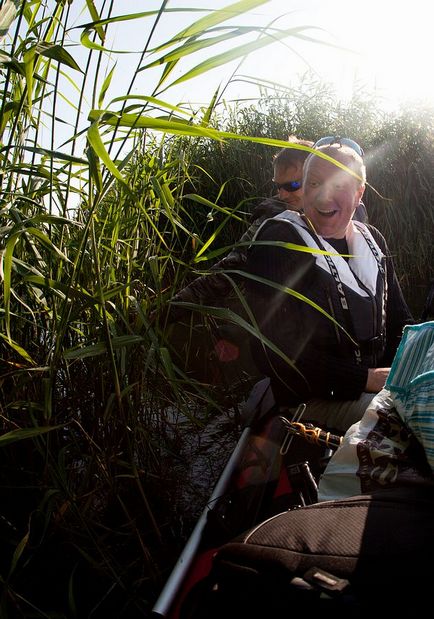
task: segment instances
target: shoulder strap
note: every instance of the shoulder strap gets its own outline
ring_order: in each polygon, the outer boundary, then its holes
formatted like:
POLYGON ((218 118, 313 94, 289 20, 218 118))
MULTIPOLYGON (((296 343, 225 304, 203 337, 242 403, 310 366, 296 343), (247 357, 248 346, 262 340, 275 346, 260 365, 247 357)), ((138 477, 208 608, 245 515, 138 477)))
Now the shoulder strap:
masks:
MULTIPOLYGON (((354 348, 354 355, 357 366, 361 364, 361 355, 360 346, 355 336, 353 323, 349 307, 344 288, 341 281, 338 270, 330 255, 325 253, 324 257, 326 260, 334 280, 340 301, 346 325, 346 329, 351 336, 354 348)), ((307 229, 314 241, 322 251, 327 251, 317 234, 312 229, 308 228, 307 229)))

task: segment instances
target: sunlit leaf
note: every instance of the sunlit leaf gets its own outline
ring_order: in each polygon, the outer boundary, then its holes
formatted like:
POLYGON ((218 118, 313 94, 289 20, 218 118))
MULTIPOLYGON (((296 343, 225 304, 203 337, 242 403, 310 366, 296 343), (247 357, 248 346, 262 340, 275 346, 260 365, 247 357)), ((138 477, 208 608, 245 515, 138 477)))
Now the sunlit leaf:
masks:
MULTIPOLYGON (((12 576, 17 566, 19 560, 28 544, 30 536, 30 529, 24 536, 20 541, 15 549, 13 554, 9 571, 9 577, 12 576)), ((1 436, 0 438, 0 447, 1 445, 1 436)))
POLYGON ((166 89, 196 77, 208 71, 224 65, 234 60, 248 55, 271 44, 293 35, 304 28, 292 28, 285 30, 275 30, 272 34, 267 31, 259 38, 255 40, 233 48, 225 52, 211 57, 197 65, 192 69, 170 84, 166 89))
MULTIPOLYGON (((236 274, 242 277, 253 280, 285 293, 298 299, 309 305, 323 315, 334 324, 337 328, 342 330, 342 332, 346 334, 349 339, 354 342, 353 338, 351 336, 341 324, 332 316, 316 303, 304 295, 290 288, 264 278, 241 271, 228 269, 226 272, 236 274)), ((305 247, 304 250, 309 249, 305 247)))
MULTIPOLYGON (((92 20, 96 22, 100 21, 100 16, 95 6, 94 1, 95 0, 86 0, 86 3, 91 16, 92 20)), ((99 25, 95 25, 95 31, 96 31, 101 41, 104 42, 105 38, 105 32, 103 28, 99 25)))
POLYGON ((6 244, 3 256, 4 302, 6 335, 7 333, 8 340, 12 341, 10 330, 10 310, 11 288, 11 280, 13 257, 14 248, 19 238, 22 234, 27 234, 39 239, 41 243, 60 257, 67 262, 70 262, 66 255, 52 243, 48 236, 38 229, 33 227, 27 227, 11 235, 6 244))
POLYGON ((46 288, 57 294, 62 298, 78 299, 82 302, 84 307, 88 306, 92 306, 96 304, 94 297, 80 286, 76 285, 73 287, 66 283, 61 282, 45 276, 35 274, 31 275, 23 275, 22 277, 23 281, 33 284, 41 288, 46 288))
POLYGON ((111 100, 111 103, 132 100, 142 101, 153 104, 156 108, 165 108, 169 110, 177 113, 186 115, 191 116, 191 110, 186 110, 178 106, 172 104, 161 99, 155 97, 142 95, 128 95, 117 97, 111 100))
POLYGON ((159 46, 156 50, 161 50, 168 47, 174 43, 186 38, 192 37, 198 34, 201 34, 216 25, 233 18, 264 4, 269 0, 242 0, 221 9, 212 11, 212 12, 181 31, 173 37, 167 42, 159 46))
POLYGON ((191 54, 204 50, 209 47, 231 39, 256 29, 250 28, 233 30, 212 38, 210 37, 203 39, 188 41, 184 44, 171 52, 164 55, 158 59, 140 68, 139 72, 168 62, 176 61, 191 54))
MULTIPOLYGON (((171 120, 150 117, 142 115, 122 114, 117 115, 109 112, 103 112, 100 110, 91 110, 89 114, 89 120, 99 120, 104 123, 111 126, 123 126, 127 127, 144 128, 165 132, 170 134, 203 137, 221 141, 228 139, 258 143, 281 148, 288 148, 307 151, 314 152, 314 149, 300 144, 277 139, 234 134, 236 133, 221 131, 207 127, 203 127, 181 119, 171 120)), ((315 149, 316 156, 320 157, 332 163, 360 180, 360 177, 352 170, 343 164, 322 152, 315 149)))
POLYGON ((89 169, 90 175, 93 181, 98 192, 101 192, 103 187, 103 182, 101 168, 100 160, 96 154, 94 148, 90 147, 86 149, 86 153, 88 158, 89 169))
MULTIPOLYGON (((139 18, 150 17, 158 15, 159 11, 149 11, 132 14, 128 14, 109 18, 95 21, 89 24, 85 24, 79 28, 84 28, 80 38, 82 45, 90 49, 101 51, 106 51, 113 53, 123 54, 132 52, 128 50, 117 50, 111 49, 109 50, 91 40, 92 31, 97 30, 103 26, 126 21, 133 21, 139 19, 139 18)), ((165 12, 179 12, 183 9, 169 9, 165 12)), ((197 11, 200 9, 192 9, 197 11)))
POLYGON ((218 98, 220 92, 220 88, 217 88, 203 116, 201 123, 202 126, 207 126, 209 123, 212 115, 215 109, 215 105, 218 98))
MULTIPOLYGON (((113 175, 116 178, 120 181, 128 188, 128 184, 115 164, 111 159, 103 143, 99 130, 99 123, 95 120, 90 126, 88 130, 87 135, 90 147, 92 148, 95 154, 104 164, 113 175)), ((102 115, 99 112, 98 118, 102 115)))
POLYGON ((24 68, 27 90, 27 102, 29 110, 32 110, 33 94, 34 73, 36 52, 35 47, 31 47, 23 56, 24 64, 24 68))
POLYGON ((38 153, 48 157, 51 159, 57 159, 63 161, 71 162, 86 165, 87 161, 83 158, 71 155, 62 151, 52 150, 45 148, 28 146, 24 146, 23 149, 29 152, 38 153))
POLYGON ((39 43, 36 48, 36 49, 42 56, 47 57, 78 71, 82 72, 79 66, 71 55, 67 51, 63 46, 55 44, 43 43, 39 43))
POLYGON ((10 330, 10 309, 11 287, 12 257, 15 245, 18 239, 18 235, 15 235, 10 238, 6 244, 6 247, 3 253, 3 258, 2 262, 3 268, 3 298, 5 314, 5 326, 8 341, 12 341, 10 330))
POLYGON ((30 235, 39 239, 43 246, 52 251, 59 257, 67 262, 71 262, 67 256, 56 246, 46 234, 37 228, 33 227, 26 227, 26 228, 16 233, 17 235, 26 234, 30 235))
POLYGON ((300 374, 293 361, 278 348, 272 341, 267 339, 260 331, 258 326, 250 323, 230 309, 211 306, 199 305, 192 303, 179 303, 177 302, 172 304, 176 306, 178 305, 194 311, 200 311, 208 315, 225 320, 237 325, 257 339, 260 339, 262 343, 285 361, 288 365, 292 366, 294 370, 300 374))
POLYGON ((273 146, 299 149, 313 151, 310 148, 297 144, 292 145, 287 141, 270 138, 260 138, 251 136, 241 135, 200 126, 180 119, 170 120, 155 118, 149 116, 125 114, 117 115, 110 113, 101 113, 101 110, 91 110, 88 117, 91 121, 99 119, 104 123, 108 125, 114 126, 118 124, 122 126, 152 129, 158 131, 163 131, 172 134, 188 135, 211 138, 216 140, 235 139, 267 144, 273 146))
POLYGON ((115 66, 114 65, 105 78, 98 97, 98 107, 102 107, 105 95, 111 83, 113 75, 115 70, 115 66))
POLYGON ((26 220, 25 219, 25 223, 30 224, 46 223, 58 225, 58 226, 65 225, 77 227, 81 228, 84 226, 81 222, 58 215, 53 215, 49 213, 40 213, 26 220))
POLYGON ((15 102, 8 101, 5 105, 3 109, 3 113, 0 119, 0 135, 2 135, 5 129, 10 118, 20 110, 20 102, 15 102))

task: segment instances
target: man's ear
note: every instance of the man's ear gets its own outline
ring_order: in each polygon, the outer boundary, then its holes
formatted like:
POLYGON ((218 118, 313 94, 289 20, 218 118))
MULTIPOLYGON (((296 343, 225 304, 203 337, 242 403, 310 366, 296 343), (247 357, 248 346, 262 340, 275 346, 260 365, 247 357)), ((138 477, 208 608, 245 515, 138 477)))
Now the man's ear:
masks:
POLYGON ((358 193, 358 202, 360 202, 364 194, 365 190, 365 185, 363 185, 359 188, 358 193))

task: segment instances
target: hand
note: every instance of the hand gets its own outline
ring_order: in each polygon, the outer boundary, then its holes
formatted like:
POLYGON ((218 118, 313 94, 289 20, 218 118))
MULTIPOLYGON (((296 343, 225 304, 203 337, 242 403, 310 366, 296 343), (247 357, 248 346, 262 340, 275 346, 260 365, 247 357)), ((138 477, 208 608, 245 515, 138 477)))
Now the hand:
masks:
POLYGON ((391 368, 368 368, 368 376, 366 384, 365 391, 371 393, 377 393, 383 389, 391 368))

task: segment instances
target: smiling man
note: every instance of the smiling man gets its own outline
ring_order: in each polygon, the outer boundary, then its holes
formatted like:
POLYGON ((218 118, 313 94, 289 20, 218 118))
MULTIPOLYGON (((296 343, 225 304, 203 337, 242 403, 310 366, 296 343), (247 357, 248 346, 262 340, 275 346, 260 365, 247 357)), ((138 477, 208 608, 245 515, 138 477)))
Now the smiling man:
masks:
MULTIPOLYGON (((275 187, 275 192, 273 196, 262 201, 254 209, 251 215, 250 225, 230 252, 210 268, 212 273, 198 277, 182 289, 171 299, 171 303, 183 302, 210 305, 227 301, 228 297, 233 294, 233 284, 224 272, 242 269, 246 261, 247 244, 253 238, 259 227, 267 218, 271 218, 287 209, 298 211, 302 206, 302 200, 303 190, 302 185, 303 165, 309 154, 308 150, 299 149, 283 148, 273 157, 273 180, 275 187)), ((314 142, 299 139, 295 136, 289 136, 288 141, 294 144, 313 148, 314 142)), ((186 311, 181 307, 174 305, 171 310, 171 319, 175 320, 184 315, 186 311)))
POLYGON ((353 176, 345 170, 326 160, 314 155, 310 156, 306 161, 305 180, 305 194, 303 204, 304 212, 317 234, 325 238, 342 239, 346 237, 347 230, 351 230, 351 220, 364 193, 366 178, 366 170, 363 162, 355 151, 348 146, 342 146, 338 149, 326 145, 317 150, 329 155, 352 170, 358 176, 353 176))
POLYGON ((346 138, 324 138, 316 145, 318 152, 330 159, 312 153, 305 162, 302 181, 304 192, 302 213, 287 210, 262 225, 254 240, 268 244, 253 243, 248 253, 246 287, 247 298, 262 335, 252 339, 252 351, 256 364, 270 378, 277 404, 289 406, 307 403, 305 417, 321 426, 344 431, 361 417, 374 395, 383 388, 405 324, 412 323, 412 317, 403 297, 385 239, 376 228, 353 220, 353 215, 364 193, 366 174, 362 151, 358 144, 346 138), (304 251, 275 244, 276 240, 304 247, 304 251), (278 355, 265 341, 269 341, 283 353, 278 355))

